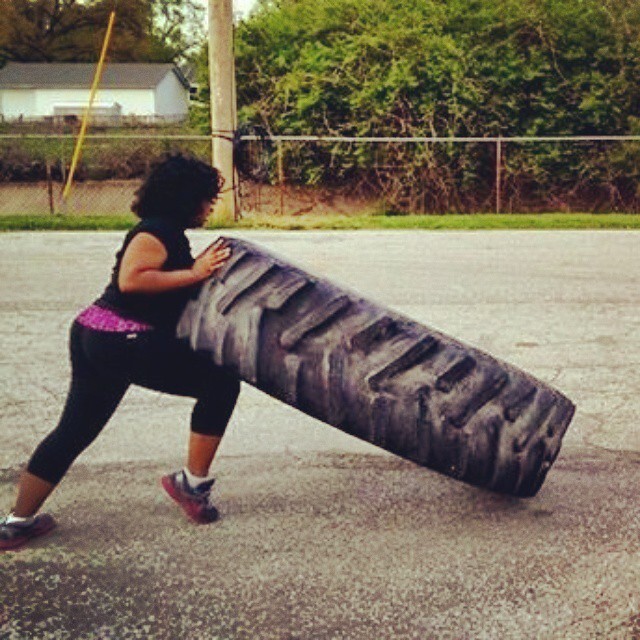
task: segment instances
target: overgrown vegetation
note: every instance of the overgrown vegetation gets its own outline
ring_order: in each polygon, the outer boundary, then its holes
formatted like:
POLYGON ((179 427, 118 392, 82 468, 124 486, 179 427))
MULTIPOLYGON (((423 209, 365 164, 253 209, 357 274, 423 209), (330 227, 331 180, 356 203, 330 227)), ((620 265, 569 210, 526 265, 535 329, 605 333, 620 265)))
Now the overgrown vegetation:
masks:
MULTIPOLYGON (((145 175, 153 161, 165 153, 187 151, 204 159, 210 159, 210 143, 206 141, 186 141, 163 136, 186 134, 184 127, 156 127, 152 129, 141 127, 123 132, 153 136, 149 138, 126 137, 89 139, 84 146, 75 177, 76 181, 93 180, 123 180, 138 179, 145 175)), ((39 137, 35 132, 32 137, 8 138, 0 139, 0 182, 35 182, 47 179, 47 165, 53 180, 60 182, 64 180, 74 149, 74 140, 71 136, 65 139, 39 137)), ((123 133, 120 129, 108 128, 107 133, 123 133)))
MULTIPOLYGON (((635 0, 312 0, 263 0, 258 11, 239 27, 237 35, 238 94, 241 121, 258 125, 273 133, 366 136, 512 136, 640 134, 640 4, 635 0)), ((388 146, 383 150, 369 146, 290 146, 286 148, 287 179, 303 183, 341 185, 384 196, 398 210, 447 211, 478 211, 493 206, 495 155, 489 145, 388 146)), ((640 145, 628 144, 544 145, 508 146, 505 159, 505 202, 510 209, 522 211, 540 206, 554 209, 639 210, 640 145)))
MULTIPOLYGON (((635 0, 305 0, 263 0, 249 19, 239 24, 236 34, 239 118, 242 127, 257 128, 269 134, 364 136, 527 136, 640 135, 640 4, 635 0)), ((287 183, 321 186, 379 200, 387 212, 469 212, 493 210, 496 201, 495 146, 484 144, 387 145, 291 144, 283 146, 283 168, 287 183)), ((514 211, 640 211, 640 143, 529 144, 511 143, 504 146, 502 199, 504 209, 514 211)), ((95 60, 111 0, 7 0, 0 14, 0 60, 95 60)), ((133 0, 119 3, 119 22, 111 60, 178 60, 199 45, 198 73, 203 93, 182 133, 209 131, 207 55, 204 32, 193 29, 198 15, 197 0, 133 0)), ((125 142, 106 144, 89 143, 77 178, 138 178, 154 155, 188 145, 171 141, 125 142)), ((0 179, 42 180, 49 162, 55 179, 63 174, 70 152, 58 141, 3 140, 0 150, 0 179)), ((278 181, 278 164, 274 145, 256 143, 241 154, 253 179, 278 181)), ((159 135, 175 130, 154 129, 159 135)), ((209 154, 205 144, 197 153, 209 154)))

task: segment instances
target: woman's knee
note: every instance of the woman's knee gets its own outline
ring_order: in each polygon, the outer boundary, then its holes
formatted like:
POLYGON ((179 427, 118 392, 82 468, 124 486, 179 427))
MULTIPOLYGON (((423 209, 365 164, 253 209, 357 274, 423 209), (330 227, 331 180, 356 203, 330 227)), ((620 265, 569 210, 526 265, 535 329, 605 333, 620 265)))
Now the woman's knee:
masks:
POLYGON ((226 406, 234 406, 238 398, 240 391, 240 379, 222 370, 217 370, 214 378, 200 394, 198 400, 205 402, 211 402, 219 407, 226 406))
POLYGON ((236 404, 240 389, 240 380, 231 376, 226 376, 217 382, 214 389, 198 399, 192 413, 191 430, 202 435, 213 435, 221 437, 224 433, 236 404))
POLYGON ((230 416, 222 413, 221 407, 210 402, 199 400, 196 404, 193 410, 191 420, 191 431, 200 435, 221 437, 224 435, 230 416))
POLYGON ((241 384, 239 379, 235 377, 231 376, 227 376, 224 386, 225 386, 225 391, 229 398, 235 402, 239 396, 241 384))

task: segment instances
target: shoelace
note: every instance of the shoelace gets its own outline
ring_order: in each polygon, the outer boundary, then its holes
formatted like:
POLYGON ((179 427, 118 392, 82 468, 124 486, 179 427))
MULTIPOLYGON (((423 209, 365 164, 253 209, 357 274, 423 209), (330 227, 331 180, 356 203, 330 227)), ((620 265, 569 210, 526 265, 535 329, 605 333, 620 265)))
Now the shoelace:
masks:
POLYGON ((195 488, 191 488, 183 474, 182 480, 183 484, 187 489, 191 495, 203 504, 213 507, 214 506, 211 500, 211 489, 216 480, 213 478, 202 483, 195 488))
POLYGON ((202 496, 202 503, 208 507, 215 508, 215 505, 213 504, 211 492, 208 492, 202 496))

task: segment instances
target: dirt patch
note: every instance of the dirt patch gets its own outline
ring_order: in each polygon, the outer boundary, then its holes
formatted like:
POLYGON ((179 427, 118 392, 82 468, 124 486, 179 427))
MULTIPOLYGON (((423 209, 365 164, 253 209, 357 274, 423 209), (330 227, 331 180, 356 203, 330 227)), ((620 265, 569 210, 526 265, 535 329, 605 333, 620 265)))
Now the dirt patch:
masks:
MULTIPOLYGON (((375 200, 351 196, 343 190, 335 190, 284 186, 280 187, 255 183, 242 182, 239 189, 240 209, 245 216, 258 215, 276 215, 335 214, 354 215, 370 213, 381 208, 375 200)), ((65 209, 66 213, 80 215, 110 215, 127 213, 140 182, 136 180, 116 181, 89 181, 78 183, 74 186, 71 197, 65 209)), ((29 183, 0 183, 0 215, 41 215, 50 213, 49 194, 46 181, 29 183)), ((59 182, 53 184, 54 210, 59 211, 62 186, 59 182)))

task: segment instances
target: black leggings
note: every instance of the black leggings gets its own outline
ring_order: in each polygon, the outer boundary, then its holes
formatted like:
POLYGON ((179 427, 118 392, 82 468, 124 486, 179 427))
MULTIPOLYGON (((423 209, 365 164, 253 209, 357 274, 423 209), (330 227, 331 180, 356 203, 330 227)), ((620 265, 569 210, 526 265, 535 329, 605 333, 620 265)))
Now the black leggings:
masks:
POLYGON ((109 333, 86 328, 74 321, 70 336, 70 353, 72 369, 72 379, 66 403, 58 425, 37 447, 27 467, 29 472, 46 481, 57 484, 80 453, 93 442, 113 414, 130 384, 134 384, 175 395, 197 398, 191 417, 191 430, 199 434, 222 436, 236 403, 240 388, 239 380, 191 350, 188 345, 166 333, 153 330, 136 333, 109 333))

